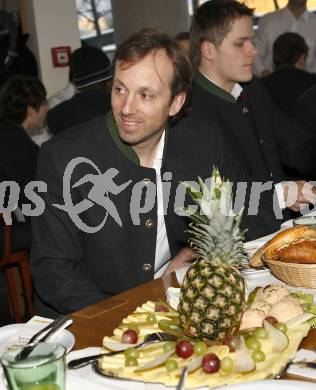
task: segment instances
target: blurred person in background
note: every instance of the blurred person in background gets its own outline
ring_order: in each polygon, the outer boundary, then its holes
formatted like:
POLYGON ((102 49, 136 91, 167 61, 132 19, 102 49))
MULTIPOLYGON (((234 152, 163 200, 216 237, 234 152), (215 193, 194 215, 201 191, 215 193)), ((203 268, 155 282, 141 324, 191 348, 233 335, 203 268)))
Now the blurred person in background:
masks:
POLYGON ((15 181, 19 184, 21 191, 20 201, 22 204, 23 192, 26 184, 35 178, 36 165, 39 148, 30 138, 37 130, 43 127, 48 109, 46 97, 46 89, 40 80, 21 76, 15 76, 8 79, 3 85, 0 91, 0 176, 1 180, 11 180, 15 181))
POLYGON ((175 37, 175 39, 186 52, 189 53, 189 40, 190 36, 189 32, 179 32, 175 37))
POLYGON ((316 74, 305 71, 305 66, 308 53, 308 47, 303 37, 297 33, 289 32, 280 35, 274 43, 273 50, 274 72, 262 78, 262 80, 266 86, 274 103, 286 113, 290 114, 294 105, 303 92, 316 83, 316 74))
POLYGON ((62 102, 48 111, 47 122, 49 131, 54 135, 74 126, 88 121, 97 116, 106 114, 110 108, 110 88, 109 83, 112 78, 112 65, 106 54, 100 49, 90 46, 79 48, 72 53, 71 60, 71 72, 72 82, 76 91, 73 97, 62 102))
POLYGON ((309 48, 309 56, 306 63, 306 70, 310 72, 316 72, 316 49, 315 45, 316 29, 316 15, 315 15, 307 10, 307 0, 288 0, 288 3, 286 7, 271 13, 269 13, 261 17, 259 21, 255 37, 255 45, 259 52, 254 65, 254 71, 257 76, 262 77, 272 72, 273 68, 273 56, 272 51, 274 42, 278 36, 285 32, 295 32, 303 36, 309 48))

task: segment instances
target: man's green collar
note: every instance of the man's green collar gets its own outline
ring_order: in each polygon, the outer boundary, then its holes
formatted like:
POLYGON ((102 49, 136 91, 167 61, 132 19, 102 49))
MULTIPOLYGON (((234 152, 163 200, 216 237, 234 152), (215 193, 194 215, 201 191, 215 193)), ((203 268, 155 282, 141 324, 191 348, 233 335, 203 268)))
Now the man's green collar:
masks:
POLYGON ((194 76, 194 81, 198 83, 201 87, 205 89, 209 92, 219 97, 232 103, 236 103, 235 99, 232 95, 216 85, 208 79, 200 72, 198 71, 194 76))
POLYGON ((119 136, 117 129, 117 128, 113 115, 112 111, 110 110, 107 115, 106 117, 107 127, 112 137, 112 138, 119 148, 123 154, 124 154, 134 163, 138 165, 140 165, 140 161, 138 156, 132 148, 131 146, 126 143, 123 142, 119 136))
MULTIPOLYGON (((111 110, 106 114, 106 119, 107 127, 109 131, 112 138, 117 145, 121 151, 123 153, 134 163, 138 165, 140 165, 140 161, 138 156, 130 145, 122 141, 119 135, 112 111, 111 110)), ((167 123, 165 131, 165 146, 168 138, 169 129, 169 125, 167 123)), ((165 147, 164 150, 165 152, 165 147)))

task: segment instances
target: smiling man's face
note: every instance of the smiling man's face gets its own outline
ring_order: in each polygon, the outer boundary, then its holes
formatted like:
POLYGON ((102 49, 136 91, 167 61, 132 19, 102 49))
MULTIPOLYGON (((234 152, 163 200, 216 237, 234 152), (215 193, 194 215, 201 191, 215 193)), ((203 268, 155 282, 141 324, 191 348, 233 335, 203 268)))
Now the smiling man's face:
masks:
POLYGON ((171 92, 170 87, 174 72, 171 61, 163 49, 149 54, 142 59, 128 67, 124 66, 120 61, 116 61, 112 93, 112 110, 117 126, 119 135, 122 140, 132 146, 136 152, 138 148, 154 145, 160 138, 169 117, 174 115, 182 108, 176 102, 177 99, 171 99, 171 92))

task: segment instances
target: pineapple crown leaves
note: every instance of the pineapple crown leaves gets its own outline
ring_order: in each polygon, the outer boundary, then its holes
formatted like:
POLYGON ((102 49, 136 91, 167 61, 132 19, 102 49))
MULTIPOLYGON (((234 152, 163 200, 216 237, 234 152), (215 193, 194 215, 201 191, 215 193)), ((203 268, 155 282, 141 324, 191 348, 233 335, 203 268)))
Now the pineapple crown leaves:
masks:
POLYGON ((216 258, 222 262, 232 264, 237 264, 244 258, 243 249, 243 232, 240 231, 240 226, 243 210, 240 210, 237 214, 233 212, 232 201, 232 186, 230 182, 221 179, 218 169, 213 167, 212 176, 204 181, 199 177, 200 192, 190 184, 185 182, 181 184, 185 186, 187 193, 198 207, 185 207, 180 210, 182 214, 190 218, 191 222, 188 231, 190 235, 189 242, 194 251, 203 258, 216 258))

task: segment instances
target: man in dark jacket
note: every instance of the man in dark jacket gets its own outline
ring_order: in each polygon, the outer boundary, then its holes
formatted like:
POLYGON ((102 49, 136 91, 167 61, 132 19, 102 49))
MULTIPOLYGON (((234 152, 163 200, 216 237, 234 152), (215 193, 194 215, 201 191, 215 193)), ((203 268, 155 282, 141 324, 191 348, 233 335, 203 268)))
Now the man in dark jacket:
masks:
POLYGON ((316 83, 316 75, 305 70, 305 64, 308 53, 308 47, 303 37, 296 33, 290 31, 279 36, 274 43, 273 48, 274 72, 261 79, 267 88, 274 103, 286 113, 291 114, 297 100, 307 89, 316 83))
POLYGON ((22 76, 10 76, 1 88, 0 97, 0 178, 3 180, 11 180, 15 181, 19 184, 21 191, 20 197, 23 196, 25 185, 35 178, 36 165, 39 148, 30 138, 33 132, 43 127, 47 112, 47 108, 46 91, 44 86, 39 80, 31 78, 26 78, 22 76))
MULTIPOLYGON (((237 1, 225 1, 214 0, 204 3, 197 11, 192 22, 190 34, 190 45, 192 64, 196 71, 192 89, 192 107, 188 117, 180 121, 170 134, 170 145, 176 144, 181 134, 181 152, 176 158, 171 155, 166 155, 166 163, 175 168, 180 180, 195 180, 199 176, 203 178, 209 177, 213 164, 218 166, 222 175, 235 183, 237 207, 246 206, 243 224, 248 229, 246 236, 249 240, 278 230, 283 218, 282 211, 288 198, 289 188, 281 182, 286 179, 283 172, 282 163, 293 166, 304 175, 314 174, 316 166, 315 155, 315 141, 306 139, 302 140, 295 137, 296 129, 272 102, 263 85, 253 78, 252 67, 257 51, 253 45, 252 10, 237 1), (245 192, 242 184, 248 184, 245 192)), ((291 202, 289 206, 296 211, 309 202, 302 191, 306 182, 300 181, 291 184, 291 202)), ((308 186, 309 191, 312 198, 311 186, 308 186)))
POLYGON ((168 119, 177 115, 183 108, 191 80, 191 70, 188 60, 177 44, 166 35, 149 29, 134 34, 117 49, 112 94, 112 109, 106 116, 100 116, 53 138, 42 146, 39 157, 37 178, 46 182, 48 187, 47 192, 43 195, 45 202, 45 213, 32 219, 33 237, 31 269, 38 298, 37 313, 55 316, 57 312, 65 313, 77 310, 159 276, 174 262, 179 265, 192 258, 192 253, 185 249, 181 251, 184 243, 177 243, 173 237, 172 216, 165 219, 163 203, 164 185, 170 178, 163 170, 163 155, 168 146, 168 119))

